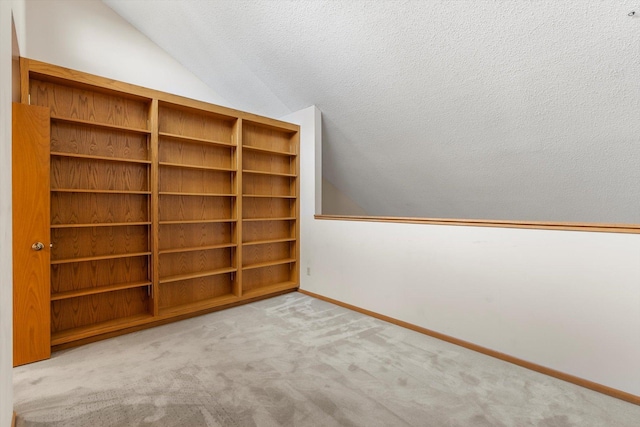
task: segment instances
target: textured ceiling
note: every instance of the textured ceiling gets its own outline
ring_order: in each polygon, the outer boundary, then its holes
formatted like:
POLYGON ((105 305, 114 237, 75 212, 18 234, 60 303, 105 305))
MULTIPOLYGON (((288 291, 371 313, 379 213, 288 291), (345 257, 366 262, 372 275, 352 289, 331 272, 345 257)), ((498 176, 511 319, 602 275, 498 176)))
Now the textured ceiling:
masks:
POLYGON ((640 223, 640 12, 628 17, 638 1, 466 1, 248 0, 172 1, 102 0, 226 99, 232 107, 278 117, 314 104, 323 112, 323 176, 371 215, 640 223))

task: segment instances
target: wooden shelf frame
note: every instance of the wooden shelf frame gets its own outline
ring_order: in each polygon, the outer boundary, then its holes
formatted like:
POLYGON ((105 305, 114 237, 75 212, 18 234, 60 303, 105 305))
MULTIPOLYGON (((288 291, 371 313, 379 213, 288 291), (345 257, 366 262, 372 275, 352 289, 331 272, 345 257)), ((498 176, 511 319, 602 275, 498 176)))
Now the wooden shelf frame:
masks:
POLYGON ((112 260, 124 258, 130 258, 135 257, 148 256, 152 254, 151 250, 146 252, 136 252, 126 253, 112 254, 92 256, 78 257, 52 260, 50 261, 51 265, 85 262, 96 261, 108 260, 112 260))
POLYGON ((243 297, 250 298, 254 298, 278 292, 289 290, 293 290, 297 289, 298 285, 296 282, 290 281, 286 281, 273 284, 266 285, 262 287, 255 289, 248 290, 243 293, 243 297))
POLYGON ((243 145, 243 150, 256 152, 274 155, 290 157, 297 157, 297 153, 288 152, 270 149, 264 148, 248 145, 243 145))
POLYGON ((80 228, 103 227, 112 227, 135 226, 146 226, 152 225, 152 221, 142 221, 138 222, 112 222, 90 223, 77 223, 55 224, 51 224, 50 227, 51 229, 66 228, 80 228))
POLYGON ((77 193, 85 193, 108 194, 120 194, 124 195, 128 194, 137 195, 150 195, 153 193, 150 191, 126 190, 114 190, 92 189, 85 189, 63 188, 51 188, 51 192, 77 193))
POLYGON ((54 301, 79 297, 115 291, 135 288, 152 286, 152 281, 139 281, 137 282, 132 282, 109 285, 97 286, 99 287, 86 288, 75 290, 56 293, 51 293, 51 301, 54 301))
POLYGON ((57 346, 87 338, 98 336, 127 328, 131 328, 149 323, 154 320, 152 314, 140 314, 136 315, 123 317, 90 325, 68 329, 52 333, 51 338, 51 343, 52 347, 57 346))
POLYGON ((236 169, 230 168, 219 167, 209 166, 204 166, 185 164, 165 162, 159 162, 159 166, 164 167, 172 167, 177 168, 192 169, 212 171, 220 172, 237 173, 236 169))
POLYGON ((296 221, 298 217, 259 217, 257 218, 243 218, 242 221, 247 222, 269 221, 296 221))
POLYGON ((279 176, 283 177, 296 178, 297 176, 296 174, 290 173, 284 173, 267 171, 243 169, 242 171, 244 174, 257 175, 279 176))
POLYGON ((194 137, 180 135, 171 133, 163 132, 158 132, 158 137, 165 138, 185 142, 199 144, 208 144, 221 147, 236 148, 236 145, 220 141, 194 137))
POLYGON ((145 129, 135 128, 117 125, 101 122, 97 122, 73 118, 69 117, 57 116, 52 113, 51 118, 52 121, 79 125, 83 126, 100 128, 110 130, 140 134, 147 135, 151 134, 151 130, 145 129))
POLYGON ((160 316, 165 317, 175 317, 196 312, 200 312, 221 306, 231 304, 240 300, 241 299, 237 296, 231 293, 194 302, 168 307, 164 307, 160 309, 160 316))
POLYGON ((271 198, 290 199, 297 199, 297 196, 293 195, 279 195, 259 194, 244 194, 241 196, 249 198, 271 198))
POLYGON ((51 304, 59 313, 52 315, 52 346, 64 347, 138 328, 296 289, 298 283, 299 237, 299 126, 289 123, 131 85, 21 57, 21 101, 50 108, 56 143, 49 154, 59 179, 50 187, 50 195, 55 202, 54 224, 49 224, 54 247, 59 249, 59 259, 50 260, 56 274, 54 289, 67 289, 50 295, 51 304), (199 256, 215 261, 208 267, 196 267, 192 273, 161 275, 160 264, 165 272, 183 272, 199 256), (267 260, 273 247, 285 252, 281 259, 245 265, 250 260, 267 260), (57 247, 56 240, 73 241, 75 257, 57 247), (119 314, 103 312, 115 297, 119 314), (268 277, 270 269, 288 271, 285 277, 268 277), (75 285, 88 287, 70 290, 60 280, 71 280, 75 285), (96 179, 92 174, 117 174, 115 179, 96 179), (110 239, 109 248, 95 244, 95 239, 110 239), (109 274, 108 280, 98 280, 91 274, 109 274), (119 253, 91 255, 100 251, 119 253))
POLYGON ((183 192, 163 191, 157 192, 160 196, 164 195, 173 196, 192 196, 199 197, 197 196, 212 197, 237 197, 237 194, 225 193, 210 193, 188 192, 183 192))
POLYGON ((251 241, 241 243, 245 246, 259 245, 275 243, 280 243, 293 242, 297 240, 295 237, 287 237, 289 238, 284 238, 270 239, 251 241))
POLYGON ((183 247, 179 247, 167 249, 162 249, 157 252, 161 255, 166 254, 180 253, 210 250, 216 249, 235 248, 239 245, 233 243, 221 243, 223 244, 207 245, 197 246, 183 247))
POLYGON ((178 220, 162 220, 158 221, 158 225, 168 225, 189 224, 194 224, 217 223, 235 223, 239 221, 237 219, 229 218, 223 218, 219 219, 200 219, 178 220))
POLYGON ((49 155, 56 157, 63 157, 83 159, 112 162, 127 163, 146 164, 150 165, 153 161, 132 158, 128 159, 127 158, 123 158, 104 156, 82 154, 62 152, 55 152, 51 151, 49 155))
POLYGON ((243 266, 242 269, 245 270, 255 269, 279 265, 296 263, 298 259, 294 258, 287 258, 275 260, 256 263, 243 266))
POLYGON ((205 277, 230 273, 235 273, 238 269, 234 267, 224 267, 215 269, 197 272, 160 277, 159 283, 162 284, 193 279, 205 277))

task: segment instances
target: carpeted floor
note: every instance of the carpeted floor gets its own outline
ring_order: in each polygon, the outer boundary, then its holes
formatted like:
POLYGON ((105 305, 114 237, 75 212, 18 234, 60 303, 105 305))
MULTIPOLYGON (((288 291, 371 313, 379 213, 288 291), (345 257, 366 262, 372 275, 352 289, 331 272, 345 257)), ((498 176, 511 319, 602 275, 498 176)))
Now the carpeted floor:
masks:
POLYGON ((294 293, 57 353, 49 360, 14 369, 15 409, 18 414, 18 426, 102 427, 107 426, 429 426, 439 427, 494 426, 587 427, 592 426, 639 427, 640 407, 584 389, 297 293, 294 293))

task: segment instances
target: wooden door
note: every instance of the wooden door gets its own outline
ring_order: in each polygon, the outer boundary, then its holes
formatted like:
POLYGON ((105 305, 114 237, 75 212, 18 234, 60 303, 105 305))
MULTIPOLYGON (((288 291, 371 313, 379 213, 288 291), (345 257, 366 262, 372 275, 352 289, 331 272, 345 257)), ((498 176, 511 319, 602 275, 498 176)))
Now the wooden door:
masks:
POLYGON ((49 160, 50 144, 50 115, 49 108, 13 103, 12 134, 12 158, 13 246, 13 334, 13 360, 15 366, 49 358, 51 350, 50 341, 50 184, 49 160))

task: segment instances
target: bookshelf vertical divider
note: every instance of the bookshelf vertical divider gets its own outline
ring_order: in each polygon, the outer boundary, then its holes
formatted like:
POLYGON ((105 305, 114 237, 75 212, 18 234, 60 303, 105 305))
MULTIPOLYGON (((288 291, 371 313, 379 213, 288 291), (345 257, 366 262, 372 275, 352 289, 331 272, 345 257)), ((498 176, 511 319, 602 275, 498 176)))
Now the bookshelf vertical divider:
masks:
POLYGON ((234 163, 237 173, 235 174, 234 191, 237 196, 234 213, 236 221, 234 226, 235 232, 234 241, 237 245, 235 255, 234 265, 237 269, 234 285, 234 294, 239 297, 243 297, 242 279, 243 275, 242 264, 242 243, 243 239, 242 234, 242 205, 243 201, 242 194, 242 180, 243 176, 242 169, 242 133, 243 119, 239 117, 233 130, 233 138, 236 146, 234 163))
POLYGON ((297 268, 293 269, 292 276, 292 282, 298 284, 300 283, 300 266, 299 268, 300 253, 300 183, 299 179, 300 175, 300 133, 295 131, 292 135, 292 145, 296 155, 294 159, 295 164, 293 167, 295 177, 292 178, 294 189, 295 199, 291 200, 294 204, 293 215, 296 219, 293 234, 294 240, 292 240, 291 244, 294 248, 293 249, 294 258, 298 261, 297 268))
POLYGON ((299 287, 299 126, 23 58, 21 62, 22 81, 29 84, 22 92, 22 102, 50 108, 51 114, 51 275, 51 346, 56 350, 290 291, 299 287))
POLYGON ((150 272, 152 280, 151 288, 151 312, 156 317, 159 313, 159 272, 158 268, 159 260, 159 238, 159 220, 158 216, 159 206, 159 197, 158 190, 159 184, 158 149, 158 99, 152 99, 149 116, 149 120, 151 132, 149 144, 151 167, 151 198, 150 202, 151 224, 150 242, 152 254, 152 261, 150 267, 150 272))

